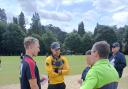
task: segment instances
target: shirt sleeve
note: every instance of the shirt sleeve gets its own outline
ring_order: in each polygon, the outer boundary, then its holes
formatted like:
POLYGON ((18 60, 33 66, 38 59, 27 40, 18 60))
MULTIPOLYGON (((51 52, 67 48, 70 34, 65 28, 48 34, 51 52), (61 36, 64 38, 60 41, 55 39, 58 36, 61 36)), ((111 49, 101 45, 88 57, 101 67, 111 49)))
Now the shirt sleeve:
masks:
POLYGON ((69 68, 69 64, 66 58, 63 58, 64 62, 64 65, 62 71, 62 75, 67 75, 69 73, 70 69, 69 68))
POLYGON ((86 67, 83 72, 81 76, 81 79, 85 80, 87 74, 90 69, 90 67, 86 67))
POLYGON ((89 72, 88 72, 85 80, 80 88, 81 89, 94 89, 96 86, 98 78, 97 77, 96 71, 95 71, 92 69, 90 69, 89 72))
POLYGON ((33 64, 30 64, 26 65, 26 76, 28 80, 36 78, 35 77, 35 65, 33 64))
POLYGON ((122 54, 118 54, 117 57, 119 63, 117 64, 119 65, 115 65, 115 68, 119 70, 121 69, 122 70, 125 66, 126 68, 126 59, 124 55, 122 54))

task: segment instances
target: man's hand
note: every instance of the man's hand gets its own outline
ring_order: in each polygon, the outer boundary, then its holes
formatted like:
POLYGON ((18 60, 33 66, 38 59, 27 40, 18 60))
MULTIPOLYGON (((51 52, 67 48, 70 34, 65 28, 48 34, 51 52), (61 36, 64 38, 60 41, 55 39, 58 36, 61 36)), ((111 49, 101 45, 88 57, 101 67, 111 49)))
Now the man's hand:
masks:
POLYGON ((81 79, 79 79, 78 82, 81 86, 83 82, 83 80, 81 79))
POLYGON ((43 85, 48 81, 48 77, 46 75, 42 75, 44 76, 40 79, 40 83, 43 85))
POLYGON ((62 70, 58 70, 58 72, 61 76, 62 73, 62 70))
POLYGON ((55 69, 54 72, 60 74, 62 74, 62 70, 60 69, 55 69))
POLYGON ((31 89, 39 89, 39 88, 37 84, 37 79, 30 79, 29 81, 31 89))

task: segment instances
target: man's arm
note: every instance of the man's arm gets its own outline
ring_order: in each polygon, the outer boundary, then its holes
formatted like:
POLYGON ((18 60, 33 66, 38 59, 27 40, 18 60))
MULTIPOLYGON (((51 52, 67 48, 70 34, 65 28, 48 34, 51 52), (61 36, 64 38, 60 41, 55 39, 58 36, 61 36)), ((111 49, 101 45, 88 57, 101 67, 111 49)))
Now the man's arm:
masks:
POLYGON ((37 83, 37 80, 35 74, 35 64, 30 62, 29 63, 26 68, 26 75, 30 85, 31 89, 39 89, 39 87, 37 83))
POLYGON ((67 75, 69 73, 70 69, 69 68, 69 64, 66 58, 64 58, 64 65, 62 71, 61 69, 62 75, 67 75))
POLYGON ((87 74, 90 69, 90 66, 87 66, 83 71, 81 77, 81 79, 85 80, 85 78, 87 74))
POLYGON ((115 66, 116 69, 122 69, 126 67, 126 59, 124 55, 122 54, 118 55, 117 58, 119 63, 116 65, 115 66))
POLYGON ((80 88, 81 89, 94 89, 95 88, 98 81, 97 76, 94 70, 90 69, 92 70, 88 70, 90 71, 88 72, 85 80, 80 88))
POLYGON ((45 64, 45 68, 47 72, 49 77, 56 77, 60 74, 54 72, 53 68, 51 64, 51 60, 47 58, 45 64))
POLYGON ((37 84, 37 79, 30 79, 29 82, 31 89, 39 89, 38 85, 37 84))

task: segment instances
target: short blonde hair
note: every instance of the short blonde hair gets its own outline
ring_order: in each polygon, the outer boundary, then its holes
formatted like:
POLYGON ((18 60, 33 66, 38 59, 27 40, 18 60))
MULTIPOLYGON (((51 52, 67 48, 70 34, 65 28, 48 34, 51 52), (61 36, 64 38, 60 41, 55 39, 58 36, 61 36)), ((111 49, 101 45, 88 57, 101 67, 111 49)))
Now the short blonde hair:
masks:
POLYGON ((36 38, 32 37, 28 36, 30 37, 25 37, 24 42, 24 48, 27 49, 28 49, 30 45, 35 43, 40 41, 36 38))

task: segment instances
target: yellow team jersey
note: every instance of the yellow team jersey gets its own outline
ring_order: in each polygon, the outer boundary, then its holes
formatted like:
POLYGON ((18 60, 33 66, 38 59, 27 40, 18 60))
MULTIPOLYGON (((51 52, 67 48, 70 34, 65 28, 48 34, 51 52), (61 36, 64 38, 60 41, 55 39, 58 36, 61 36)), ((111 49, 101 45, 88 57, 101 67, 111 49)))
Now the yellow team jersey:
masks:
POLYGON ((58 59, 57 60, 52 57, 54 56, 50 56, 46 58, 45 66, 46 72, 47 70, 49 80, 49 84, 54 84, 63 83, 64 81, 64 75, 67 75, 69 72, 69 66, 68 62, 66 58, 62 56, 58 57, 60 58, 58 59), (61 73, 62 74, 60 74, 54 71, 56 71, 57 70, 62 70, 61 73))

